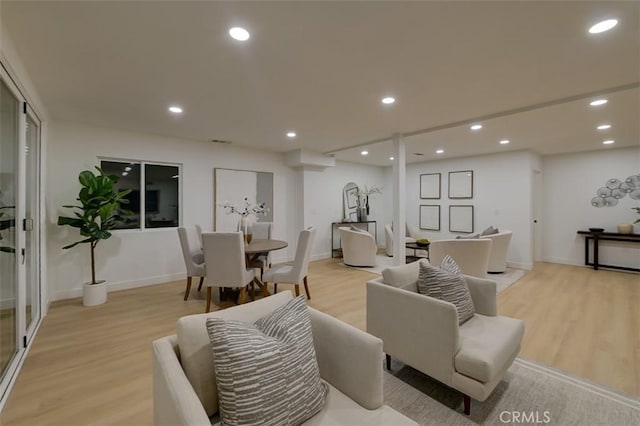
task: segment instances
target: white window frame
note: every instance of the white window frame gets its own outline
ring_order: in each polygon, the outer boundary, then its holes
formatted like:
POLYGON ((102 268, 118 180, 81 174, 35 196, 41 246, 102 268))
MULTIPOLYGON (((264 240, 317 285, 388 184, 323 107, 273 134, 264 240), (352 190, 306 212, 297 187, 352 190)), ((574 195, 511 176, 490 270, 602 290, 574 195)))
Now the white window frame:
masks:
POLYGON ((183 187, 182 178, 183 164, 179 163, 162 161, 140 160, 139 159, 112 157, 97 157, 101 168, 103 161, 140 164, 140 225, 138 228, 124 229, 115 229, 110 232, 119 233, 155 232, 160 232, 175 229, 183 225, 183 187), (178 167, 178 225, 174 226, 147 228, 145 220, 141 220, 146 212, 146 181, 145 177, 146 173, 146 165, 156 165, 174 167, 178 167))

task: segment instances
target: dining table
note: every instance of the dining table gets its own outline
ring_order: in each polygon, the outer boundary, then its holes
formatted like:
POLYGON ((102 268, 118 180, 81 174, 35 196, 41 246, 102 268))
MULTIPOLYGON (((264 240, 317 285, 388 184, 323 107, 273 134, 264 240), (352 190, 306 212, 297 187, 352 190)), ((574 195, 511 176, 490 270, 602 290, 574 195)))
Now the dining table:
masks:
MULTIPOLYGON (((252 239, 250 243, 245 242, 245 246, 244 246, 247 265, 257 260, 261 255, 265 255, 272 251, 279 250, 287 247, 289 245, 286 241, 270 239, 252 239)), ((256 277, 255 281, 262 290, 263 296, 268 296, 269 294, 267 286, 262 282, 261 278, 256 277)))

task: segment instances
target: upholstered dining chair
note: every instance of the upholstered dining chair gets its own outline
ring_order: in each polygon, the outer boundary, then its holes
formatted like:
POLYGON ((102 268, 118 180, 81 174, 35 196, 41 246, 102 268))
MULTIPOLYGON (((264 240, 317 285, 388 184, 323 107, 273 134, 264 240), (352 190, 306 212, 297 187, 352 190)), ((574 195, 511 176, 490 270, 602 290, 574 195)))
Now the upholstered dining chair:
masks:
POLYGON ((198 289, 200 292, 205 275, 206 277, 204 259, 199 237, 196 228, 178 227, 178 234, 185 264, 187 272, 187 284, 184 298, 185 302, 189 297, 193 276, 200 277, 198 289))
MULTIPOLYGON (((272 222, 256 222, 252 227, 252 239, 259 239, 270 240, 272 237, 272 222)), ((264 270, 268 267, 271 267, 271 252, 259 256, 250 262, 249 262, 248 266, 260 269, 260 277, 262 278, 264 274, 264 270)))
POLYGON ((290 263, 275 265, 264 273, 263 280, 266 289, 267 282, 274 282, 274 293, 277 293, 277 288, 278 284, 294 284, 296 297, 300 294, 299 285, 303 282, 307 298, 310 299, 310 292, 308 286, 307 274, 311 251, 316 230, 313 227, 300 232, 296 252, 295 260, 290 263))
POLYGON ((245 302, 247 287, 254 284, 255 280, 255 273, 253 269, 246 266, 243 236, 241 232, 221 233, 202 233, 205 264, 207 265, 206 284, 207 282, 207 295, 206 312, 210 311, 212 287, 225 288, 231 288, 240 287, 240 292, 238 303, 241 304, 245 302))

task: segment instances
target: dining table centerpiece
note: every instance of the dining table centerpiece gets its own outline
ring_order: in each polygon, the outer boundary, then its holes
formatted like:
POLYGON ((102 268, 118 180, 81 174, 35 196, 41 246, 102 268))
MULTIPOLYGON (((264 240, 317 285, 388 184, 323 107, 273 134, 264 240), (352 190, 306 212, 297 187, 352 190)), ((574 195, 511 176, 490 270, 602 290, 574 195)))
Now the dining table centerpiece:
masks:
POLYGON ((228 214, 235 214, 239 216, 239 218, 237 230, 243 232, 244 238, 246 243, 249 244, 252 239, 252 224, 256 221, 259 215, 266 215, 269 210, 264 202, 252 204, 247 197, 244 197, 242 205, 240 206, 233 204, 226 200, 222 205, 227 215, 228 214))

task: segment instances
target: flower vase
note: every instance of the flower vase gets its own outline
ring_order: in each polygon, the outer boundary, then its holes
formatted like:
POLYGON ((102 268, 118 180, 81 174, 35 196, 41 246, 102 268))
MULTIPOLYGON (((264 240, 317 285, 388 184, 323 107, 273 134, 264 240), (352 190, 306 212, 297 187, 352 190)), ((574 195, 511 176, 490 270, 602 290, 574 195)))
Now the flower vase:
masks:
POLYGON ((245 243, 250 244, 250 243, 252 239, 252 230, 251 221, 250 219, 246 217, 242 217, 240 220, 239 225, 239 229, 243 234, 243 236, 245 243))

